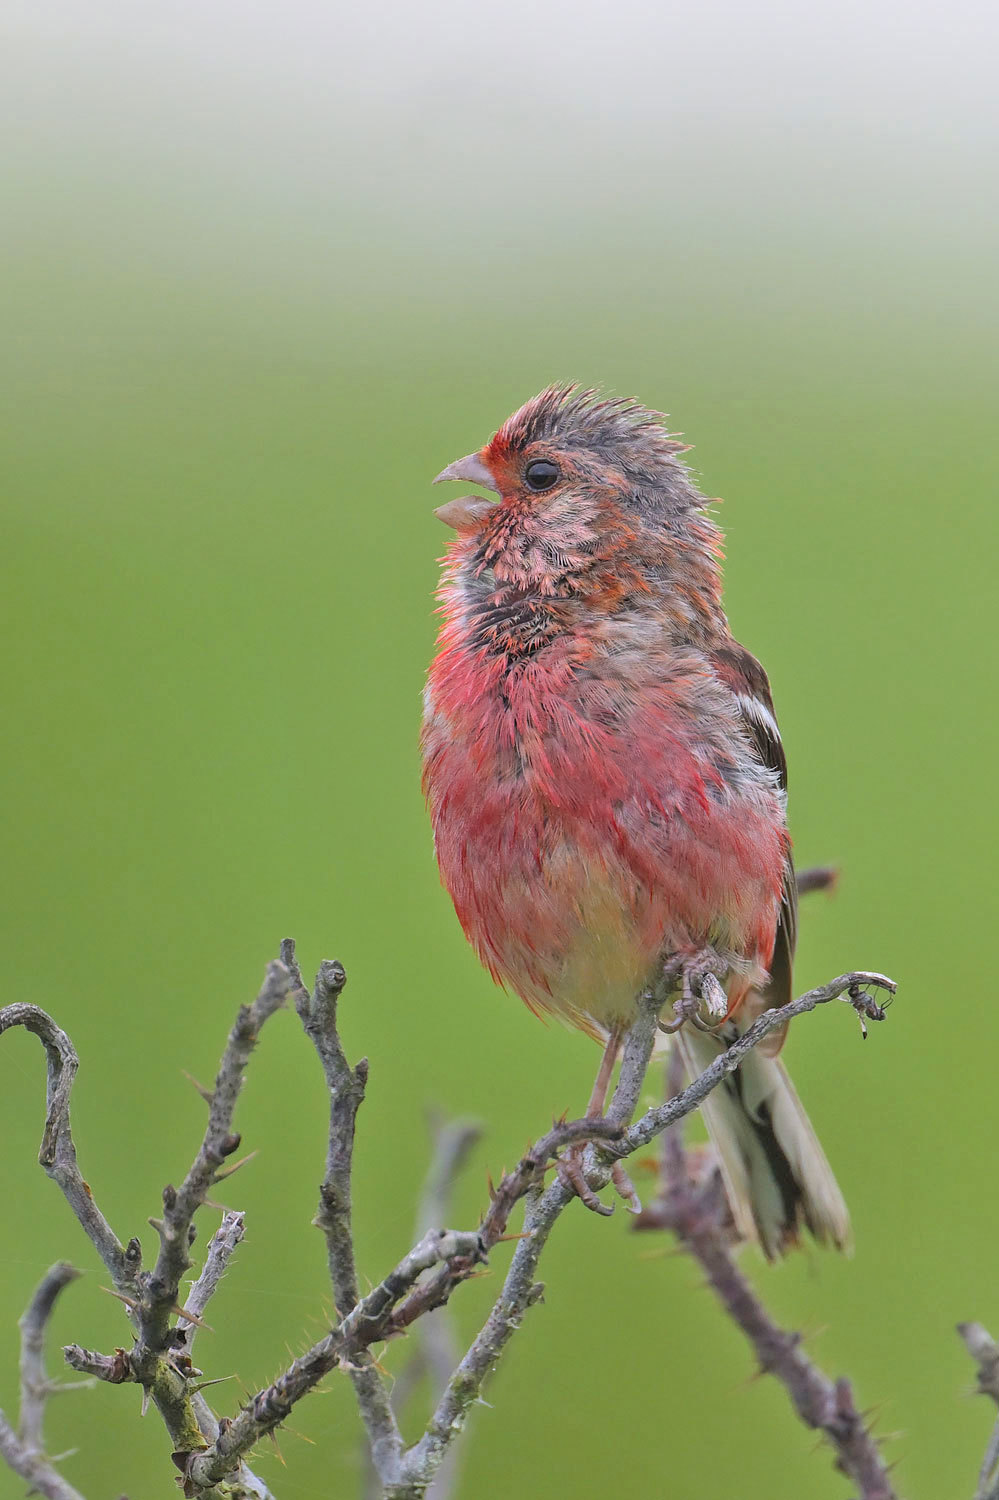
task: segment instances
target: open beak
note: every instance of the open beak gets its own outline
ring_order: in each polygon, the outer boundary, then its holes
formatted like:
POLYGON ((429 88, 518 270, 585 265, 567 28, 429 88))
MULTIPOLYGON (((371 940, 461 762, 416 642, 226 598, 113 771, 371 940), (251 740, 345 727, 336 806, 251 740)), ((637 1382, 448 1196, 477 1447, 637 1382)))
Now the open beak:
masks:
POLYGON ((498 493, 498 487, 486 464, 478 453, 474 453, 452 463, 436 476, 433 483, 455 480, 476 484, 498 493))
MULTIPOLYGON (((496 503, 481 496, 469 495, 448 502, 436 509, 434 513, 445 524, 459 531, 477 531, 496 503)), ((498 487, 486 464, 477 452, 455 461, 436 476, 433 483, 455 480, 476 484, 499 493, 498 487)))

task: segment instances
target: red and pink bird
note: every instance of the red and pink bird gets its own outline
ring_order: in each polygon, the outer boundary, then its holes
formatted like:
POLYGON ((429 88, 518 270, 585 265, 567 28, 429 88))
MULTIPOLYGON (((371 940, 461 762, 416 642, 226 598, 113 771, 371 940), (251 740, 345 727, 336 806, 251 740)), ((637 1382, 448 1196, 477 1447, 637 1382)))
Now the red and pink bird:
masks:
MULTIPOLYGON (((607 1043, 611 1058, 643 992, 670 973, 699 1008, 701 1024, 675 1033, 689 1073, 699 1072, 765 1008, 790 1000, 796 914, 795 880, 786 821, 786 767, 766 672, 730 633, 721 598, 721 537, 660 413, 573 387, 551 387, 520 408, 480 451, 447 467, 438 479, 466 481, 497 493, 452 500, 436 513, 457 532, 444 562, 440 647, 429 672, 422 740, 425 784, 440 871, 464 930, 491 974, 539 1013, 556 1015, 607 1043)), ((703 1106, 738 1230, 774 1258, 807 1227, 817 1239, 843 1246, 850 1236, 847 1211, 835 1179, 775 1049, 756 1049, 703 1106)))

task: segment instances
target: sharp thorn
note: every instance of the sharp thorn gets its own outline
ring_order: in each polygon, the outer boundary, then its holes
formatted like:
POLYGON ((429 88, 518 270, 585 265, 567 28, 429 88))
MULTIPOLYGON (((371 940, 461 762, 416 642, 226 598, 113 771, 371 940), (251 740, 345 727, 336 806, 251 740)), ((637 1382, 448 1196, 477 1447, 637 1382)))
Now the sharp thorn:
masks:
POLYGON ((251 1161, 259 1154, 259 1150, 254 1150, 246 1155, 233 1165, 223 1171, 216 1172, 213 1180, 216 1184, 230 1177, 242 1167, 251 1161))
POLYGON ((172 1313, 197 1327, 205 1329, 210 1332, 214 1331, 199 1315, 175 1305, 171 1309, 172 1313))
POLYGON ((181 1070, 183 1075, 191 1084, 204 1101, 210 1106, 214 1101, 214 1093, 201 1085, 195 1077, 185 1070, 181 1070))
POLYGON ((114 1289, 102 1286, 101 1290, 114 1297, 119 1300, 134 1311, 139 1305, 137 1301, 114 1289))

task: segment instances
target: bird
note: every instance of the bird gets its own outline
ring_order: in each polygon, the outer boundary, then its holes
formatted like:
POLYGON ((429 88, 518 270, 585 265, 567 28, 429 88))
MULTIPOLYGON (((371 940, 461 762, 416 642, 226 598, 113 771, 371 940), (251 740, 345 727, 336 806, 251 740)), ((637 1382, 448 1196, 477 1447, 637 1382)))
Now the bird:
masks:
MULTIPOLYGON (((730 631, 722 600, 722 534, 682 455, 688 450, 661 413, 633 400, 566 383, 550 386, 520 407, 479 450, 448 465, 433 482, 459 481, 493 492, 452 498, 435 513, 454 533, 442 562, 439 642, 427 676, 421 737, 423 780, 439 870, 465 934, 493 978, 540 1016, 555 1016, 604 1043, 606 1051, 590 1111, 598 1114, 620 1041, 637 1014, 638 997, 669 980, 688 1002, 673 1036, 689 1077, 699 1073, 765 1009, 790 1001, 797 920, 795 872, 786 816, 787 767, 767 673, 730 631)), ((737 1234, 775 1261, 809 1231, 816 1241, 847 1248, 851 1225, 842 1193, 782 1061, 780 1036, 753 1050, 702 1105, 737 1234)))

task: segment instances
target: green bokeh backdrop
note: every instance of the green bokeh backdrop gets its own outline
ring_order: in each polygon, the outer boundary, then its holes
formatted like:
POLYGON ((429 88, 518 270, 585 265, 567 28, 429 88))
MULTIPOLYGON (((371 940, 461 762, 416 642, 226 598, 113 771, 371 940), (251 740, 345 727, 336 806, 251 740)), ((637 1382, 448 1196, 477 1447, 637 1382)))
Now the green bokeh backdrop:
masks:
MULTIPOLYGON (((146 1218, 192 1156, 204 1113, 182 1070, 208 1081, 235 1007, 253 992, 282 935, 294 934, 306 964, 339 956, 351 976, 342 1012, 348 1050, 372 1061, 356 1156, 359 1264, 374 1281, 409 1247, 429 1105, 481 1118, 487 1132, 461 1185, 454 1221, 474 1221, 486 1181, 558 1112, 583 1106, 597 1055, 586 1039, 537 1022, 481 972, 438 885, 417 776, 418 695, 432 646, 436 559, 444 543, 428 479, 551 378, 580 378, 664 407, 688 437, 705 492, 725 496, 728 606, 735 631, 769 666, 791 763, 792 821, 800 861, 842 865, 840 893, 808 900, 801 927, 799 989, 853 966, 881 967, 900 980, 899 1001, 865 1045, 845 1008, 800 1022, 787 1052, 851 1205, 858 1247, 852 1260, 806 1251, 775 1271, 746 1259, 775 1313, 812 1334, 810 1348, 832 1373, 849 1372, 886 1434, 905 1494, 924 1500, 970 1494, 989 1423, 952 1325, 964 1317, 999 1322, 994 1254, 997 1013, 987 946, 994 905, 995 630, 994 245, 977 210, 948 234, 924 229, 914 161, 901 150, 884 170, 905 201, 886 203, 873 170, 844 215, 815 184, 816 158, 773 140, 751 172, 794 168, 801 193, 744 194, 735 145, 706 144, 682 214, 654 192, 634 219, 587 213, 569 189, 554 188, 552 234, 443 226, 411 200, 353 202, 339 237, 301 191, 286 205, 252 184, 224 208, 161 160, 124 179, 94 167, 53 178, 51 149, 21 158, 16 187, 32 210, 13 239, 5 277, 4 629, 5 633, 4 999, 37 999, 71 1032, 82 1059, 73 1112, 82 1165, 114 1226, 153 1249, 146 1218)), ((751 1359, 686 1262, 613 1220, 568 1213, 545 1258, 546 1303, 531 1314, 466 1434, 460 1497, 738 1494, 836 1500, 849 1492, 770 1382, 749 1383, 751 1359)), ((315 1061, 289 1013, 266 1033, 240 1106, 239 1129, 259 1156, 224 1192, 248 1217, 248 1237, 212 1309, 200 1356, 225 1410, 318 1334, 330 1312, 320 1235, 310 1226, 323 1150, 324 1102, 315 1061)), ((66 1256, 88 1272, 59 1305, 53 1338, 110 1350, 128 1330, 60 1196, 34 1163, 42 1120, 42 1059, 35 1041, 15 1033, 0 1046, 4 1226, 0 1238, 0 1406, 14 1406, 17 1317, 44 1268, 66 1256)), ((50 1443, 87 1499, 174 1493, 163 1431, 129 1388, 83 1392, 52 1406, 50 1443)), ((304 1402, 260 1467, 284 1499, 354 1494, 361 1449, 346 1381, 304 1402)), ((481 1321, 507 1257, 495 1254, 491 1274, 454 1299, 463 1338, 481 1321)), ((4 1471, 0 1496, 22 1492, 4 1471)))

